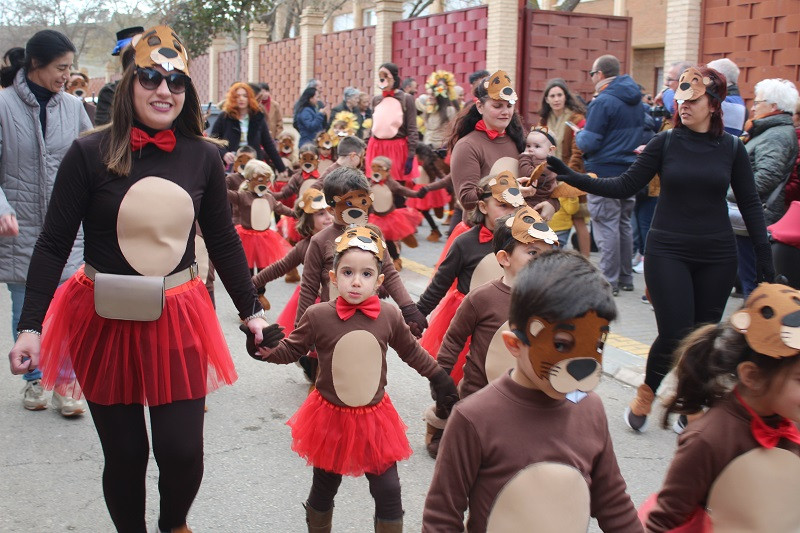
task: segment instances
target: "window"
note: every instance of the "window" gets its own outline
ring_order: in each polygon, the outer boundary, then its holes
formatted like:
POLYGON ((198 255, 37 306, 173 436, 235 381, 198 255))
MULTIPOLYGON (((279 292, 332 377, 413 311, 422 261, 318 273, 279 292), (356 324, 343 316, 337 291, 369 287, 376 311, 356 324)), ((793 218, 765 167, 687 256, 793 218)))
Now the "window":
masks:
POLYGON ((333 20, 333 30, 334 32, 353 29, 354 27, 353 16, 352 12, 339 15, 335 16, 333 20))
POLYGON ((362 12, 362 26, 375 26, 377 22, 375 9, 364 9, 362 12))

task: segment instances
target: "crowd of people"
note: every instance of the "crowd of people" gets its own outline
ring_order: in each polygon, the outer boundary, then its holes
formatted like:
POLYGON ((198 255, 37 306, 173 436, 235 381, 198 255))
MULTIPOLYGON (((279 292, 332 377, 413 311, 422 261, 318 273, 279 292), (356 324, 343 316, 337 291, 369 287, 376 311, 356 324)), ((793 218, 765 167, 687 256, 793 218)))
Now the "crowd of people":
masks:
POLYGON ((241 344, 253 358, 277 364, 300 363, 310 383, 309 395, 290 420, 292 448, 314 468, 304 513, 308 531, 331 532, 336 496, 343 476, 366 476, 374 503, 375 531, 385 533, 404 530, 398 463, 411 455, 405 427, 386 391, 388 348, 429 381, 433 404, 424 414, 427 452, 437 460, 422 517, 423 531, 585 531, 592 516, 605 532, 709 531, 733 522, 751 531, 796 531, 800 526, 796 505, 800 451, 800 185, 800 103, 794 83, 777 78, 758 82, 749 111, 737 87, 738 68, 730 59, 669 65, 663 91, 650 98, 611 54, 596 58, 589 74, 596 92, 587 104, 559 77, 545 85, 537 124, 526 125, 518 112, 514 80, 504 71, 479 71, 469 78, 470 96, 448 70, 430 72, 422 89, 389 61, 376 71, 376 95, 347 86, 338 105, 322 102, 320 81, 312 79, 294 104, 290 129, 267 83, 233 83, 214 116, 205 115, 192 80, 188 52, 171 27, 127 28, 116 35, 123 76, 104 87, 97 102, 87 102, 86 75, 71 69, 76 48, 63 33, 46 29, 5 54, 0 79, 0 278, 11 292, 14 345, 9 355, 12 374, 23 375, 23 408, 36 412, 51 403, 66 418, 90 411, 105 457, 102 486, 110 516, 118 532, 145 532, 146 468, 151 444, 159 469, 160 509, 156 532, 182 532, 203 476, 203 427, 206 395, 238 379, 229 347, 241 344), (623 416, 632 431, 645 432, 660 385, 673 368, 678 381, 661 421, 681 436, 663 487, 637 512, 619 470, 602 402, 593 390, 601 377, 603 350, 620 291, 633 291, 635 267, 641 267, 659 333, 648 355, 645 378, 623 416), (402 245, 415 248, 418 225, 430 224, 429 242, 438 242, 446 208, 451 225, 431 282, 415 303, 400 278, 402 245), (215 271, 234 302, 247 340, 224 338, 214 306, 215 271), (267 322, 269 282, 283 276, 299 285, 273 325, 267 322), (723 321, 723 311, 738 278, 745 300, 742 308, 723 321), (775 511, 766 513, 747 503, 757 496, 775 511), (588 261, 596 245, 598 268, 588 261))

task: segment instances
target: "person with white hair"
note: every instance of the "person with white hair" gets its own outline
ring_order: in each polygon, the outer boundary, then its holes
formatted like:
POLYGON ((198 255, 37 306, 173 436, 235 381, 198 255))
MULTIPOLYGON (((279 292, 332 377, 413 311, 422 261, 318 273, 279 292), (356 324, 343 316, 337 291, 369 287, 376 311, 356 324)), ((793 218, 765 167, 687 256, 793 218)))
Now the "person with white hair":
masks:
POLYGON ((707 63, 708 67, 716 70, 725 76, 727 83, 727 96, 722 104, 724 130, 735 136, 740 136, 743 131, 744 124, 748 117, 748 112, 744 101, 740 95, 737 83, 740 71, 737 65, 731 60, 727 58, 721 58, 707 63))
MULTIPOLYGON (((750 110, 752 118, 745 126, 749 136, 745 146, 752 168, 758 194, 764 207, 764 215, 767 226, 777 222, 786 212, 784 189, 794 167, 798 156, 798 143, 792 118, 798 99, 798 91, 793 82, 783 79, 764 79, 755 85, 755 99, 750 110)), ((742 291, 745 298, 756 287, 756 263, 753 243, 747 230, 736 216, 738 210, 733 193, 729 190, 728 199, 732 226, 736 235, 738 263, 738 274, 742 284, 742 291)))

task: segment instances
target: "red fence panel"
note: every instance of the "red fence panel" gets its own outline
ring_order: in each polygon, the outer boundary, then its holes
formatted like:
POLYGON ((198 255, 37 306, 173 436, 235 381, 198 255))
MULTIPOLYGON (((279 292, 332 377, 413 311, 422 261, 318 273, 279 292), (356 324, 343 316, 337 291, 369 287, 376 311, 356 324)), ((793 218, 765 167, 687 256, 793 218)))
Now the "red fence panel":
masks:
POLYGON ((209 54, 204 54, 191 59, 189 67, 190 73, 194 86, 197 91, 200 103, 205 104, 210 100, 209 89, 209 54))
POLYGON ((259 82, 265 82, 270 85, 271 96, 279 105, 284 116, 291 116, 294 103, 299 96, 300 90, 300 75, 301 51, 299 38, 293 38, 268 43, 261 45, 259 51, 259 82))
POLYGON ((322 89, 319 96, 325 103, 331 103, 333 107, 342 101, 343 92, 346 87, 351 86, 373 95, 375 83, 373 79, 374 57, 374 41, 375 27, 366 27, 315 36, 314 47, 314 77, 320 81, 322 89))
POLYGON ((236 50, 221 52, 218 57, 218 94, 220 99, 224 99, 230 86, 237 81, 247 81, 247 48, 241 48, 241 69, 239 77, 236 76, 236 64, 238 51, 236 50))

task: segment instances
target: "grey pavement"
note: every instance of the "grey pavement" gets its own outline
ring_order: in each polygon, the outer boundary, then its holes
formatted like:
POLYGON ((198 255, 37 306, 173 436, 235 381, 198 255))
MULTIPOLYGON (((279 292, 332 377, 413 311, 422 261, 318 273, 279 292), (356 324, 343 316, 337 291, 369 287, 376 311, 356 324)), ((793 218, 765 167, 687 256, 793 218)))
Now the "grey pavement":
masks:
MULTIPOLYGON (((302 505, 310 488, 311 468, 290 449, 290 430, 284 423, 301 404, 309 387, 299 368, 257 362, 246 355, 236 313, 221 284, 217 288, 218 314, 239 372, 239 382, 209 395, 205 429, 205 478, 188 520, 195 533, 252 531, 305 532, 302 505)), ((101 532, 114 531, 102 496, 101 477, 103 464, 101 448, 89 415, 73 420, 62 419, 53 409, 37 412, 24 411, 21 404, 22 379, 2 371, 0 385, 0 532, 101 532)), ((675 446, 675 434, 656 427, 661 407, 657 407, 648 433, 633 434, 623 423, 621 414, 635 391, 625 382, 606 376, 597 389, 605 404, 616 453, 631 496, 637 506, 659 488, 675 446)), ((405 531, 419 531, 424 500, 435 463, 424 451, 422 412, 430 402, 428 382, 390 353, 388 392, 406 424, 414 455, 399 465, 405 512, 405 531)), ((333 531, 372 532, 373 505, 365 478, 345 478, 336 501, 333 531)), ((644 288, 641 274, 635 276, 636 291, 618 297, 621 317, 611 330, 621 336, 647 345, 656 336, 653 312, 639 301, 644 288)), ((606 371, 633 383, 640 379, 644 358, 610 346, 606 352, 606 371)), ((424 241, 427 230, 420 230, 418 249, 403 248, 402 256, 424 265, 434 265, 442 246, 424 241)), ((10 347, 10 297, 0 288, 0 351, 6 355, 10 347)), ((274 308, 268 313, 273 320, 296 287, 281 280, 269 284, 267 293, 274 308)), ((152 456, 148 470, 148 524, 154 524, 157 516, 157 469, 152 456)), ((406 268, 400 273, 414 299, 423 291, 428 279, 406 268)))

